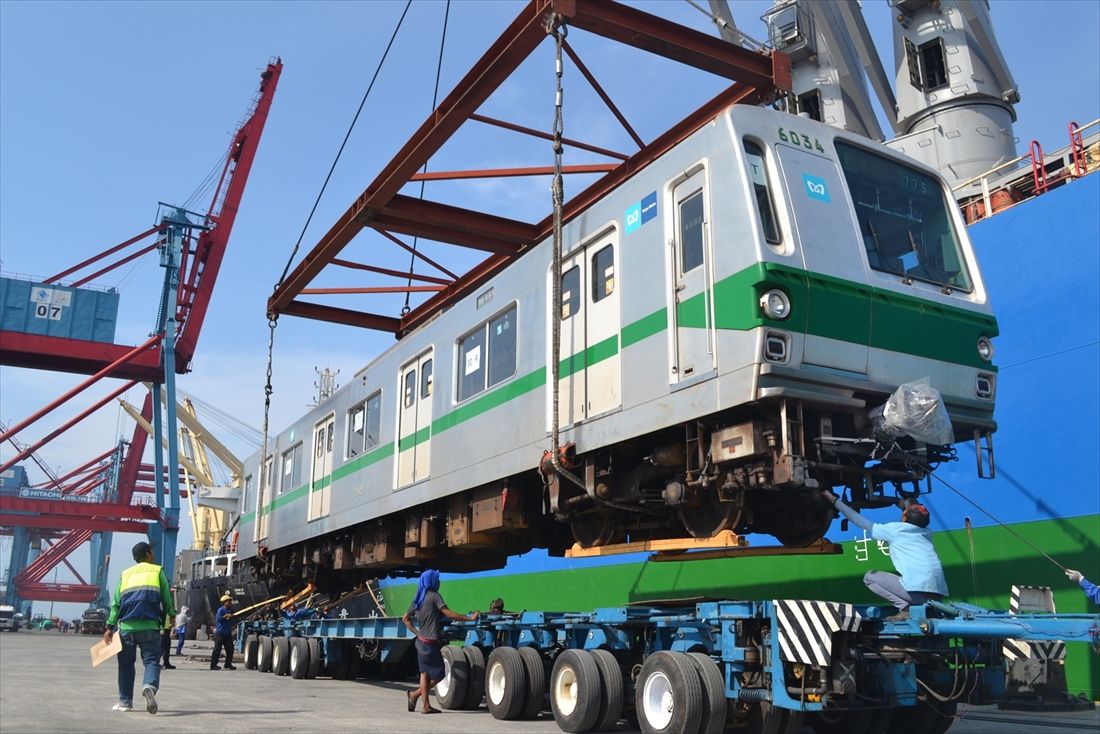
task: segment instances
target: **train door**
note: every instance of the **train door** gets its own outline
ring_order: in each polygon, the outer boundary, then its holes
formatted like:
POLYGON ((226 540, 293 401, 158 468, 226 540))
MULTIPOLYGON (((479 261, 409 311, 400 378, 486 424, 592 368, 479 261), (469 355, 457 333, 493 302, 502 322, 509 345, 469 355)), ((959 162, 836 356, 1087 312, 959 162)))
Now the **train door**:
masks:
POLYGON ((586 297, 586 359, 585 382, 587 402, 586 415, 590 417, 617 408, 621 405, 621 361, 619 345, 620 319, 619 293, 616 283, 617 238, 613 232, 585 249, 587 281, 584 293, 586 297))
POLYGON ((619 346, 620 312, 616 273, 617 239, 614 231, 601 237, 564 261, 562 267, 561 356, 559 379, 559 425, 566 426, 619 407, 621 403, 621 360, 619 346))
POLYGON ((311 521, 328 515, 330 510, 331 488, 331 477, 335 427, 335 416, 330 416, 315 425, 313 441, 313 457, 310 486, 309 517, 311 521))
MULTIPOLYGON (((806 327, 807 333, 803 357, 805 363, 866 374, 869 351, 871 305, 867 271, 863 264, 858 230, 851 214, 837 164, 829 159, 789 145, 777 144, 776 149, 784 172, 806 270, 810 273, 806 327)), ((876 207, 893 207, 890 201, 874 201, 870 205, 876 207)))
POLYGON ((254 541, 259 541, 268 538, 268 524, 267 519, 268 511, 267 507, 271 500, 271 494, 273 466, 273 457, 267 457, 262 478, 257 497, 255 520, 255 532, 254 541))
POLYGON ((429 351, 402 367, 400 372, 401 388, 401 404, 398 429, 399 445, 397 486, 402 487, 428 477, 430 472, 430 442, 432 413, 433 351, 429 351))
POLYGON ((711 295, 711 275, 709 224, 707 217, 705 170, 700 170, 674 187, 674 233, 672 243, 672 320, 674 327, 671 381, 677 383, 711 373, 715 366, 715 352, 713 344, 713 313, 711 295))

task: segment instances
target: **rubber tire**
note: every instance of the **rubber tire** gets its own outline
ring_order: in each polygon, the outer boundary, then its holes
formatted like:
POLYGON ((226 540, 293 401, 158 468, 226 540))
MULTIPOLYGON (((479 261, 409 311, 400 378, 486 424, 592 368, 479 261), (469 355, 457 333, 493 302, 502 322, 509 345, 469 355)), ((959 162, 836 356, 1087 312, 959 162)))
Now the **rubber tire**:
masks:
POLYGON ((258 641, 257 671, 266 673, 271 671, 273 652, 273 641, 268 635, 260 635, 258 641))
POLYGON ((599 669, 593 656, 584 650, 566 649, 557 656, 551 673, 550 694, 551 707, 555 720, 562 731, 574 733, 591 731, 600 713, 600 701, 602 697, 599 669))
POLYGON ((521 647, 519 652, 524 668, 526 683, 526 692, 524 706, 518 718, 525 720, 529 720, 537 718, 543 709, 545 704, 547 691, 547 665, 546 661, 538 650, 532 647, 521 647))
POLYGON ((702 719, 700 726, 700 734, 720 734, 724 731, 727 715, 727 700, 725 696, 725 684, 719 666, 708 655, 698 652, 692 652, 687 655, 694 665, 699 676, 703 695, 702 719))
POLYGON ((756 705, 752 713, 747 730, 748 734, 796 734, 802 729, 803 717, 801 710, 797 712, 773 706, 770 701, 762 701, 756 705))
POLYGON ((243 659, 245 668, 251 670, 255 670, 257 666, 257 661, 259 649, 259 637, 255 634, 251 634, 246 637, 243 648, 243 659))
POLYGON ((441 652, 445 662, 446 675, 444 681, 438 681, 435 689, 441 708, 448 710, 457 710, 462 708, 468 688, 469 670, 465 654, 460 647, 449 646, 443 646, 441 652))
POLYGON ((290 639, 289 644, 290 648, 289 655, 289 673, 292 678, 297 679, 302 679, 306 677, 310 665, 309 648, 306 640, 302 638, 296 637, 290 639))
POLYGON ((277 676, 285 676, 289 671, 289 641, 287 637, 279 635, 273 639, 273 652, 271 666, 271 672, 277 676))
POLYGON ((490 713, 498 720, 515 720, 519 718, 525 704, 527 684, 524 664, 518 650, 512 647, 496 647, 490 654, 485 667, 485 684, 486 700, 490 713))
POLYGON ((703 699, 702 686, 694 664, 685 654, 661 651, 649 656, 644 662, 637 681, 635 696, 639 726, 643 734, 696 734, 700 728, 703 712, 703 699), (671 696, 671 719, 659 726, 650 721, 649 714, 661 707, 665 696, 671 696))
POLYGON ((484 700, 485 684, 486 662, 484 652, 478 646, 467 646, 462 648, 468 664, 468 680, 467 691, 462 708, 466 710, 479 710, 484 700))
POLYGON ((617 660, 611 652, 603 649, 593 649, 591 653, 599 670, 601 682, 601 688, 600 711, 593 731, 608 731, 614 728, 621 717, 623 706, 624 687, 622 671, 617 660))
POLYGON ((322 673, 324 666, 324 661, 322 653, 322 646, 319 640, 311 637, 307 642, 309 653, 309 666, 306 675, 306 679, 315 679, 318 675, 322 673))
POLYGON ((347 651, 348 646, 344 641, 329 640, 328 643, 331 654, 326 658, 325 674, 335 680, 345 679, 350 665, 350 655, 347 651))

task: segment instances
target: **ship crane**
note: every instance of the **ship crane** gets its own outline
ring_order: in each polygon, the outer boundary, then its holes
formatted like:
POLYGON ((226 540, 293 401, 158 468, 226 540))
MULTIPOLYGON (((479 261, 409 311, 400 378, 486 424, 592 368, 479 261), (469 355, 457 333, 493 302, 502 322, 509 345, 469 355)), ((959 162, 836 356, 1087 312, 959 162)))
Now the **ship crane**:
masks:
MULTIPOLYGON (((92 556, 107 559, 111 532, 147 533, 162 563, 175 555, 180 500, 175 427, 175 375, 189 372, 209 303, 282 70, 281 59, 271 59, 264 69, 246 117, 233 135, 209 208, 199 215, 170 206, 158 224, 32 286, 45 296, 44 308, 59 315, 79 287, 156 249, 165 275, 154 335, 138 346, 113 343, 113 331, 108 339, 56 337, 39 328, 11 328, 7 321, 0 330, 0 365, 91 375, 87 380, 25 419, 0 432, 0 442, 7 441, 106 377, 126 381, 42 438, 30 442, 0 466, 0 472, 8 470, 142 380, 166 387, 167 427, 163 423, 159 388, 148 393, 140 412, 142 416, 126 449, 120 445, 111 469, 115 476, 113 496, 102 502, 65 502, 57 498, 37 499, 5 496, 0 511, 0 526, 60 529, 69 531, 12 579, 21 599, 56 601, 92 601, 100 592, 100 584, 63 585, 42 583, 44 576, 78 547, 95 536, 101 544, 92 556), (155 505, 132 504, 133 494, 142 489, 138 478, 149 474, 142 462, 151 423, 155 435, 153 468, 155 505), (163 435, 171 446, 166 466, 160 444, 163 435)), ((106 579, 106 562, 96 569, 96 578, 106 579)), ((13 287, 11 279, 4 279, 4 286, 13 287)), ((171 578, 170 562, 165 569, 171 578)))

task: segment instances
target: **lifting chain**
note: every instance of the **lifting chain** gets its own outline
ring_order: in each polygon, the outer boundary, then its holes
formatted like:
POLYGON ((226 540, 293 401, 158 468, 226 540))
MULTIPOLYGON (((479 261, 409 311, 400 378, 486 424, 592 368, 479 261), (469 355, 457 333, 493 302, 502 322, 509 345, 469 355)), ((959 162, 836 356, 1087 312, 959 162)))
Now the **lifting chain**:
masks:
POLYGON ((260 464, 259 483, 257 490, 257 503, 255 521, 258 540, 262 540, 266 535, 266 527, 261 524, 264 511, 263 503, 267 499, 264 490, 270 482, 270 478, 266 475, 274 468, 268 466, 269 417, 272 392, 273 348, 275 330, 278 322, 278 315, 269 315, 269 334, 266 373, 266 383, 264 389, 265 396, 264 407, 262 449, 260 464))
POLYGON ((563 238, 563 182, 562 172, 563 150, 563 45, 568 31, 562 16, 554 14, 548 17, 548 31, 555 38, 555 105, 553 129, 554 172, 551 187, 553 208, 552 297, 551 301, 553 310, 551 316, 552 336, 551 375, 552 389, 551 464, 555 472, 581 488, 586 489, 583 481, 572 473, 561 463, 559 435, 560 408, 561 312, 561 281, 563 238))

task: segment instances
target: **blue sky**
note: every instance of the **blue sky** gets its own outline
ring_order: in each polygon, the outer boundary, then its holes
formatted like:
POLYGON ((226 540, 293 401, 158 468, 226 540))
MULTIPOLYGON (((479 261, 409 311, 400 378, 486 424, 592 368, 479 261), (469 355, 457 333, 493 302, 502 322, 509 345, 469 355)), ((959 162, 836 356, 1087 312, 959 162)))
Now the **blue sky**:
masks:
MULTIPOLYGON (((150 227, 159 201, 184 202, 222 155, 269 56, 282 55, 285 68, 198 348, 195 370, 178 384, 258 428, 262 422, 267 333, 264 305, 297 239, 329 166, 405 4, 401 2, 55 3, 0 1, 0 259, 3 272, 45 277, 150 227)), ((993 0, 991 13, 1001 46, 1021 92, 1016 129, 1021 153, 1033 137, 1050 150, 1065 144, 1067 122, 1100 118, 1100 3, 1093 0, 993 0)), ((301 257, 368 184, 430 110, 445 3, 436 0, 415 0, 302 245, 301 257)), ((276 430, 297 416, 314 393, 314 366, 339 369, 341 385, 393 340, 387 335, 286 317, 277 328, 272 423, 276 430)), ((681 85, 668 65, 590 43, 578 33, 569 38, 645 138, 650 137, 721 87, 696 75, 681 85)), ((520 9, 521 2, 465 0, 451 4, 441 82, 444 95, 520 9)), ((520 83, 502 90, 487 106, 488 114, 546 130, 551 122, 553 79, 549 43, 524 68, 520 83)), ((153 327, 161 272, 153 256, 102 279, 101 285, 121 286, 122 300, 116 342, 138 344, 153 327)), ((82 379, 76 376, 0 368, 0 419, 10 423, 30 414, 82 379)), ((70 468, 109 448, 120 430, 128 437, 133 427, 109 407, 41 451, 53 467, 70 468)), ((476 129, 442 152, 432 168, 551 164, 548 144, 488 146, 476 129)), ((598 104, 576 72, 566 65, 566 135, 628 151, 616 126, 589 116, 598 104)), ((472 194, 536 219, 550 210, 546 180, 480 183, 472 194)), ((868 0, 863 9, 889 74, 893 65, 887 0, 868 0)), ((709 31, 707 18, 681 1, 636 3, 645 9, 709 31)), ((344 255, 407 269, 408 257, 358 239, 344 255)), ((758 19, 770 2, 731 2, 739 27, 758 39, 767 35, 758 19)), ((23 433, 23 440, 39 437, 82 405, 76 402, 23 433)), ((427 197, 460 202, 465 195, 445 184, 429 184, 427 197)), ((118 536, 116 575, 134 537, 118 536)), ((316 285, 351 285, 350 278, 332 276, 316 285)), ((566 163, 592 160, 568 153, 566 163)), ((0 545, 0 559, 6 567, 7 545, 0 545)), ((566 194, 584 183, 569 179, 566 194)))

